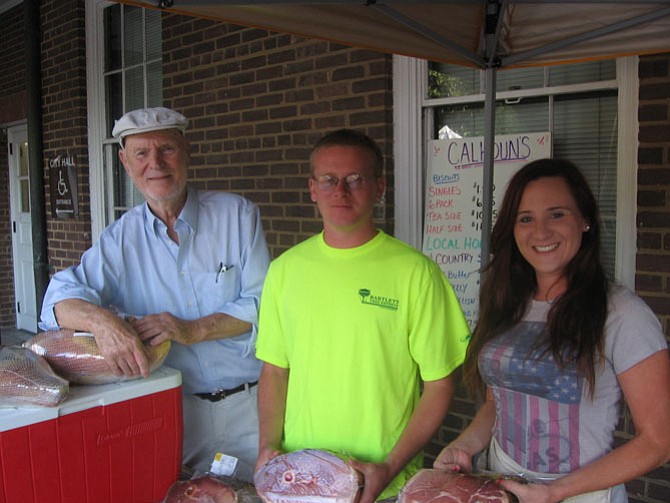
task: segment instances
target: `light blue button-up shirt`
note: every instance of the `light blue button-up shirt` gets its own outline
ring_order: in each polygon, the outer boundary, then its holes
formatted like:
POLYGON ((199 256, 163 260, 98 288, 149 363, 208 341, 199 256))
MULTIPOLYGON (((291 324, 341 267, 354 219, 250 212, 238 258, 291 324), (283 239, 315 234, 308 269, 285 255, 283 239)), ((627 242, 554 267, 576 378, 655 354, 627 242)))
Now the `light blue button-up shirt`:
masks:
POLYGON ((255 357, 255 340, 260 296, 269 261, 269 255, 257 206, 244 198, 230 193, 199 191, 189 188, 186 203, 175 224, 179 245, 168 237, 166 225, 154 216, 146 203, 133 208, 103 231, 98 242, 83 254, 80 265, 57 272, 50 281, 43 303, 40 327, 44 330, 58 327, 53 306, 63 299, 78 298, 105 307, 113 307, 125 314, 139 317, 166 311, 181 319, 192 320, 216 313, 224 313, 252 324, 252 331, 236 337, 207 341, 191 345, 173 343, 165 364, 181 370, 184 392, 193 393, 229 389, 258 379, 261 364, 255 357))

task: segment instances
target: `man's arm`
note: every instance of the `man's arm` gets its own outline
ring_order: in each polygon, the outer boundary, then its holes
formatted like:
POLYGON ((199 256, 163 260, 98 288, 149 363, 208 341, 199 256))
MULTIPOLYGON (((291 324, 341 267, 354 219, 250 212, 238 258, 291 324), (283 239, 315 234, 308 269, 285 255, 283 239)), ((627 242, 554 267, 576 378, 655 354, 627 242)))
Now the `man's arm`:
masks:
POLYGON ((357 461, 352 461, 351 465, 365 475, 365 487, 359 503, 372 503, 393 479, 419 452, 436 432, 442 423, 448 411, 455 392, 455 384, 453 374, 435 381, 425 381, 422 395, 406 427, 398 441, 383 463, 374 464, 357 461))
POLYGON ((148 358, 143 344, 135 331, 129 323, 109 310, 80 299, 66 299, 56 303, 53 308, 59 326, 92 333, 95 337, 97 345, 110 368, 115 375, 130 377, 139 375, 148 376, 149 372, 148 358))
POLYGON ((187 345, 205 341, 231 337, 243 334, 252 330, 252 324, 222 313, 217 313, 194 320, 184 320, 176 317, 167 311, 162 313, 149 315, 132 320, 131 324, 143 341, 148 341, 152 345, 157 345, 168 339, 187 345))
POLYGON ((289 370, 264 362, 259 382, 258 391, 259 433, 259 453, 256 467, 256 471, 268 461, 279 454, 283 436, 284 420, 286 404, 289 370))

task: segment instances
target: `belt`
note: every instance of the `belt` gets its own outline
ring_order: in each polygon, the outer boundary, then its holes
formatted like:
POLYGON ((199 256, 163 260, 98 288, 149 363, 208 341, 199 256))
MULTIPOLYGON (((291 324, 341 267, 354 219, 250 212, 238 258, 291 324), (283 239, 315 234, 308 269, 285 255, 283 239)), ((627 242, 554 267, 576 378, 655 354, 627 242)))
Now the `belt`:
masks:
POLYGON ((230 389, 226 390, 220 390, 210 393, 195 393, 194 395, 200 398, 208 400, 213 402, 217 402, 224 399, 229 396, 233 395, 239 392, 251 389, 251 388, 259 383, 257 381, 250 383, 245 383, 235 388, 230 389))

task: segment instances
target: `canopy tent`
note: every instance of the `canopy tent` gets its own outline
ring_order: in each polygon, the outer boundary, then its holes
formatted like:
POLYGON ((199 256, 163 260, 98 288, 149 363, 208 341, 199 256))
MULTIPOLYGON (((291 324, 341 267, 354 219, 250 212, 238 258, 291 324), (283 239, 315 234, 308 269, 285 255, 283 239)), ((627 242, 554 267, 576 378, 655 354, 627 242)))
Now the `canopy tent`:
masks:
POLYGON ((142 7, 163 9, 176 13, 338 42, 342 44, 436 61, 486 69, 485 102, 485 153, 483 174, 482 266, 488 261, 493 199, 493 155, 496 73, 499 69, 557 64, 670 51, 670 0, 641 0, 625 2, 613 0, 596 0, 587 3, 570 0, 523 0, 515 2, 503 0, 255 0, 119 0, 123 2, 142 7))

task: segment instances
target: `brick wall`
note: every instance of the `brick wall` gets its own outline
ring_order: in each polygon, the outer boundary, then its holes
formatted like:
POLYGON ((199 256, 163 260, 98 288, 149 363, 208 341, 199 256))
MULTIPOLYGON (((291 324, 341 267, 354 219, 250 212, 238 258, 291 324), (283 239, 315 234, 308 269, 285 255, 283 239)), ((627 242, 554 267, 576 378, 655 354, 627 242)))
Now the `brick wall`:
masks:
MULTIPOLYGON (((636 290, 652 308, 662 322, 666 338, 670 338, 670 54, 641 57, 639 70, 640 82, 639 105, 638 200, 637 228, 638 232, 636 273, 636 290)), ((667 464, 627 485, 632 503, 653 502, 670 502, 670 464, 667 464)), ((620 423, 621 439, 630 438, 635 431, 627 411, 620 423)))
MULTIPOLYGON (((3 28, 0 32, 0 66, 3 70, 0 74, 0 124, 10 124, 26 117, 26 92, 25 87, 26 75, 25 70, 23 5, 19 5, 1 14, 3 28)), ((12 234, 9 195, 9 176, 7 134, 6 129, 0 127, 0 328, 14 327, 16 323, 12 253, 12 234)))
POLYGON ((43 155, 49 255, 49 268, 54 271, 79 262, 81 255, 91 244, 90 202, 87 133, 85 28, 84 0, 49 0, 41 2, 42 38, 42 51, 43 155), (70 220, 54 219, 51 214, 48 160, 62 154, 68 154, 76 158, 77 163, 79 202, 79 218, 70 220))
MULTIPOLYGON (((315 206, 310 200, 307 185, 309 169, 308 156, 312 144, 325 132, 342 127, 361 129, 379 142, 388 159, 387 174, 392 184, 392 117, 391 56, 298 37, 181 16, 164 15, 164 104, 184 113, 191 121, 188 134, 192 147, 192 179, 198 187, 238 192, 259 204, 268 241, 273 257, 321 229, 315 206)), ((394 196, 389 192, 386 205, 378 210, 378 225, 392 233, 392 209, 388 206, 394 196)))
POLYGON ((24 8, 21 4, 1 14, 2 26, 0 33, 0 66, 3 70, 0 74, 0 115, 0 124, 6 124, 20 119, 24 119, 26 115, 26 91, 25 87, 26 77, 24 45, 25 27, 23 12, 24 8))
POLYGON ((666 336, 670 336, 670 54, 641 58, 639 73, 640 77, 640 95, 639 118, 640 122, 638 164, 638 214, 637 218, 638 238, 636 289, 643 298, 647 301, 663 323, 666 336))
POLYGON ((0 171, 1 175, 0 190, 0 328, 14 327, 16 323, 13 271, 12 252, 12 239, 9 194, 8 147, 6 130, 2 129, 0 133, 0 171))

